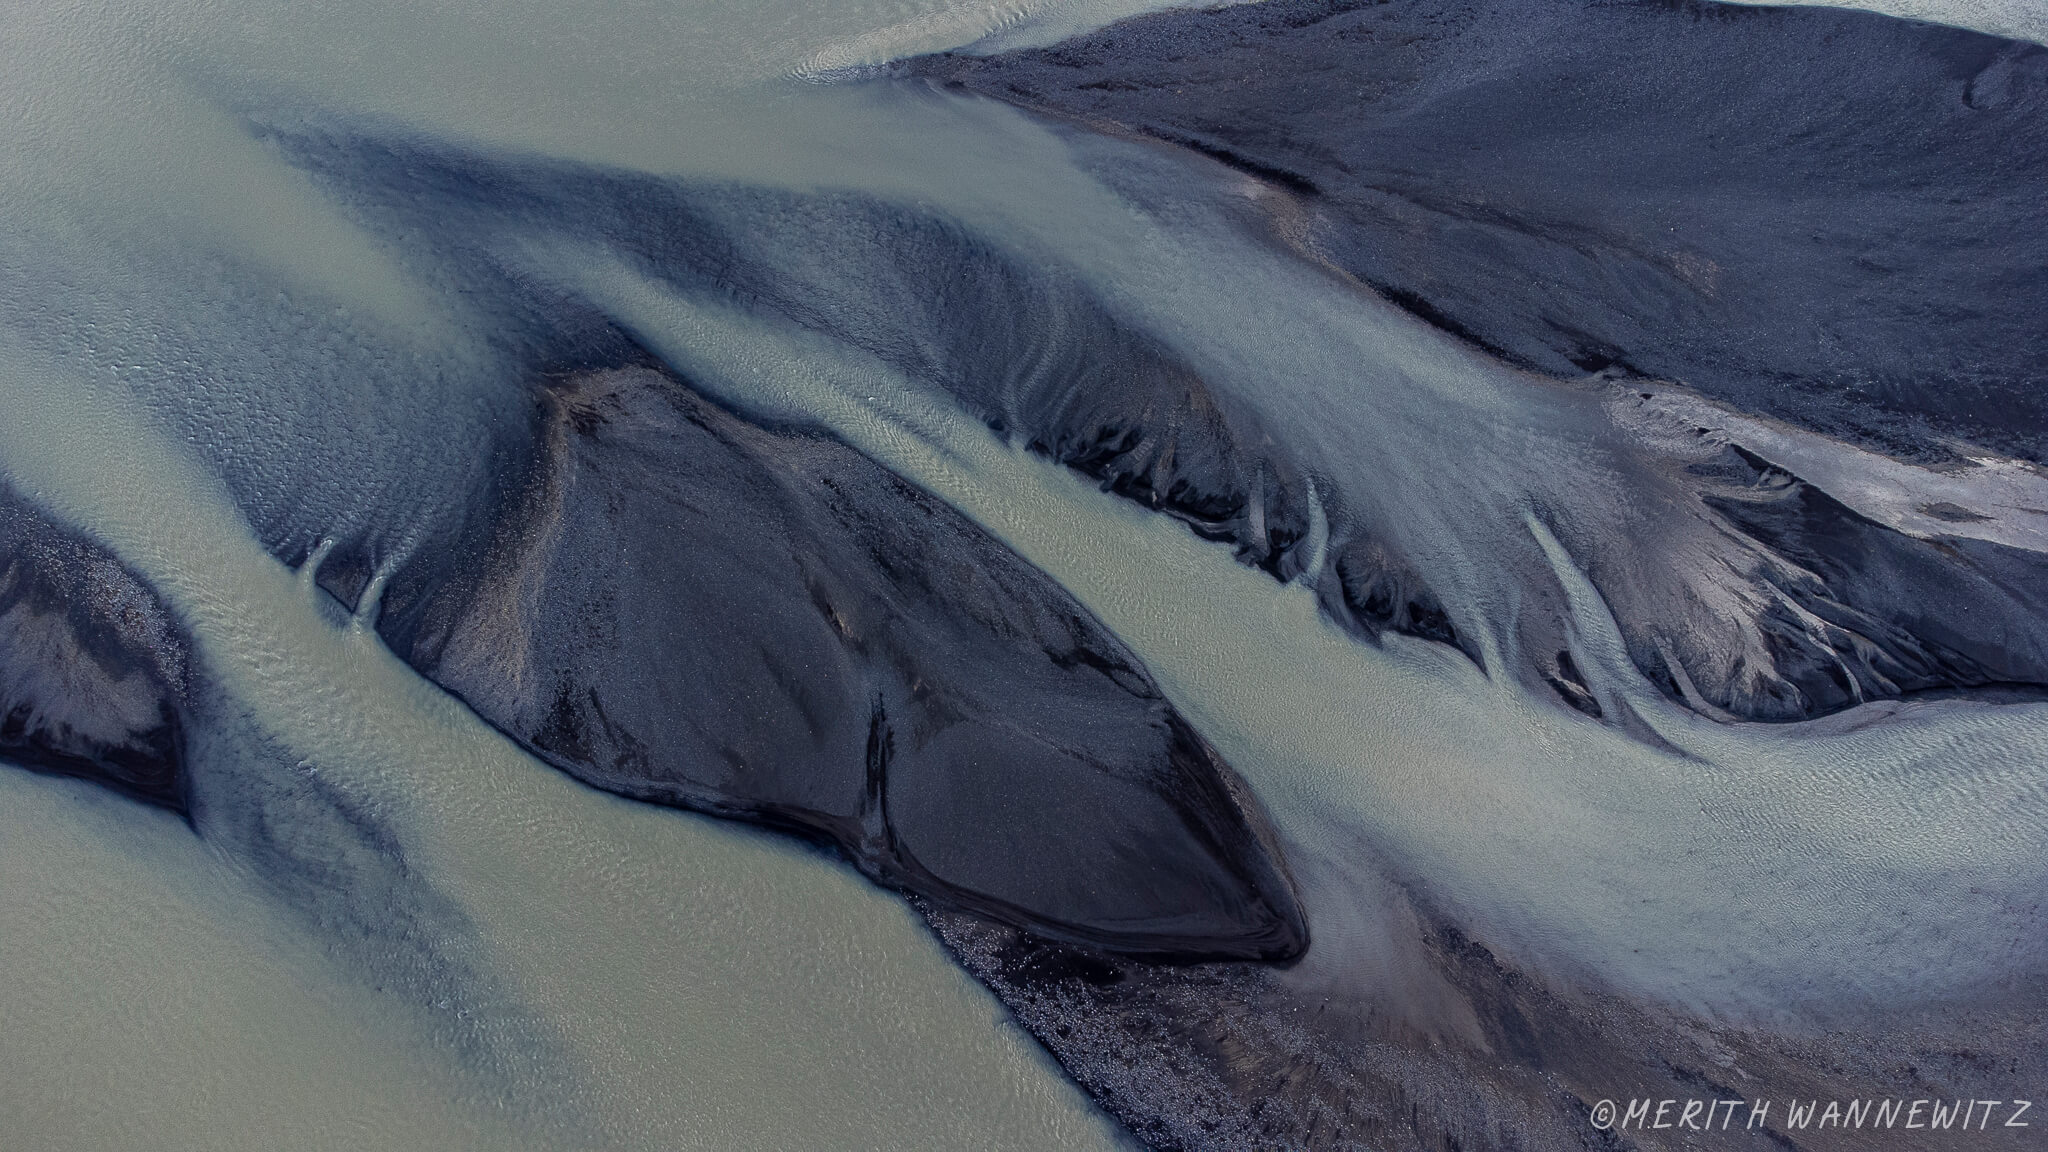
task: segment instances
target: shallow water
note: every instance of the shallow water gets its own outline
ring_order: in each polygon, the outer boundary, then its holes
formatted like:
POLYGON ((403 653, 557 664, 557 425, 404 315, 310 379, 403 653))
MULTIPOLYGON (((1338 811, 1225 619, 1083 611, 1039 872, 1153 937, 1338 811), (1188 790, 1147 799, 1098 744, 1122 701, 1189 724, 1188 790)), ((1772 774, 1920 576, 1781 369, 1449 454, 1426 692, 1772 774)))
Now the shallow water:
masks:
MULTIPOLYGON (((2036 899, 2048 872, 2048 705, 1880 704, 1800 727, 1712 724, 1669 704, 1632 668, 1597 597, 1519 502, 1530 474, 1580 475, 1579 399, 1528 405, 1530 383, 1194 214, 1177 217, 1098 178, 1121 154, 1069 140, 1002 107, 902 89, 815 84, 911 51, 1045 42, 1140 4, 755 3, 511 5, 47 5, 0 16, 0 193, 0 471, 153 581, 192 630, 213 691, 199 765, 199 831, 75 784, 0 773, 0 1064, 0 1126, 38 1147, 1083 1147, 1119 1137, 901 905, 828 856, 775 837, 592 792, 539 765, 411 671, 265 549, 302 525, 374 535, 388 560, 422 544, 472 478, 504 397, 501 353, 470 302, 245 128, 336 124, 677 177, 865 190, 940 209, 1023 252, 1055 256, 1310 445, 1407 513, 1456 594, 1505 617, 1494 548, 1554 565, 1571 591, 1576 643, 1609 698, 1626 700, 1668 749, 1586 721, 1441 647, 1398 637, 1375 649, 1338 633, 1302 586, 1282 587, 1187 533, 1029 455, 857 352, 658 287, 605 249, 543 232, 513 238, 521 266, 598 301, 665 359, 735 406, 821 425, 968 513, 1070 589, 1143 657, 1175 702, 1256 788, 1294 850, 1319 945, 1289 979, 1337 985, 1374 958, 1378 886, 1400 881, 1517 961, 1718 1016, 1820 1020, 1878 1005, 1966 998, 2038 975, 2048 954, 2036 899), (370 826, 405 868, 356 851, 348 821, 370 826), (1332 404, 1374 412, 1372 423, 1326 422, 1332 404), (278 834, 277 813, 307 815, 299 834, 278 834)), ((2038 7, 1978 8, 1979 27, 2041 36, 2038 7)))
POLYGON ((273 1109, 306 1126, 302 1146, 359 1146, 359 1127, 325 1128, 321 1112, 296 1109, 330 1059, 360 1102, 387 1091, 412 1104, 388 1135, 413 1146, 500 1146, 505 1123, 546 1145, 1060 1147, 1110 1142, 1110 1129, 981 989, 952 967, 907 908, 824 855, 774 837, 593 792, 532 760, 404 666, 258 547, 220 492, 182 452, 88 384, 20 370, 18 358, 1 393, 12 418, 3 437, 9 477, 92 529, 162 591, 193 629, 204 669, 219 684, 218 726, 196 759, 201 841, 157 812, 130 812, 68 784, 12 780, 6 841, 13 956, 30 980, 9 982, 36 1056, 55 1082, 16 1132, 40 1132, 39 1147, 102 1146, 74 1118, 97 1114, 149 1138, 156 1103, 218 1084, 189 1123, 214 1125, 207 1146, 274 1147, 273 1109), (367 908, 336 907, 291 873, 335 868, 344 844, 316 819, 278 830, 239 817, 245 804, 286 812, 314 781, 359 823, 376 824, 408 871, 367 908), (86 956, 165 971, 166 996, 80 979, 68 960, 81 945, 86 956), (64 1018, 113 1027, 129 1058, 107 1066, 105 1048, 55 1027, 64 1018), (408 1065, 472 1082, 459 1093, 398 1080, 408 1065), (168 906, 151 918, 121 915, 159 890, 168 906), (104 1068, 131 1066, 137 1077, 98 1084, 104 1068), (304 1045, 325 1042, 335 1051, 311 1064, 304 1045), (150 1018, 131 1029, 129 995, 150 1018), (75 901, 30 895, 83 888, 75 901), (340 963, 306 962, 324 946, 340 963))
MULTIPOLYGON (((718 105, 720 90, 777 79, 836 40, 899 24, 912 9, 627 6, 573 17, 538 6, 493 18, 407 6, 239 11, 199 4, 143 11, 84 6, 12 10, 5 18, 8 217, 0 241, 12 256, 0 295, 7 335, 0 459, 11 482, 96 535, 161 590, 191 630, 216 692, 197 769, 201 839, 175 820, 70 784, 7 773, 0 817, 7 971, 0 1119, 15 1140, 46 1148, 157 1147, 1077 1147, 1114 1143, 1113 1129, 983 991, 953 967, 910 910, 826 855, 780 838, 591 792, 525 756, 335 613, 332 603, 266 554, 208 464, 282 505, 304 499, 340 533, 372 511, 431 518, 436 488, 392 483, 392 467, 460 475, 464 461, 407 420, 451 407, 423 378, 470 389, 492 361, 464 328, 467 318, 240 128, 234 113, 275 100, 536 142, 575 137, 587 154, 687 154, 698 133, 672 110, 718 105), (390 906, 338 898, 319 877, 351 848, 326 811, 337 800, 395 844, 405 872, 352 876, 390 906), (288 459, 252 459, 251 424, 297 439, 288 459), (323 815, 281 836, 265 822, 281 812, 323 815)), ((809 132, 767 156, 750 141, 780 131, 819 91, 799 84, 791 97, 734 99, 709 132, 772 168, 809 165, 809 132)), ((947 24, 971 40, 1000 20, 979 7, 947 24)), ((476 424, 456 403, 441 427, 457 440, 476 424)))
MULTIPOLYGON (((1715 724, 1668 703, 1631 668, 1596 593, 1578 577, 1577 625, 1596 665, 1672 747, 1662 751, 1496 680, 1444 647, 1396 637, 1378 651, 1345 636, 1318 614, 1306 587, 1281 588, 1165 518, 1149 515, 1015 448, 869 361, 678 300, 621 272, 597 270, 592 292, 662 354, 734 402, 769 415, 807 415, 964 510, 1066 585, 1145 658, 1175 701, 1253 783, 1295 845, 1332 868, 1307 893, 1312 924, 1366 899, 1378 868, 1420 887, 1513 956, 1709 1013, 1777 1019, 1960 997, 2008 984, 2046 959, 2036 906, 2048 838, 2048 705, 1876 704, 1803 726, 1715 724)), ((1347 962, 1336 941, 1319 941, 1308 967, 1347 962)))
POLYGON ((0 952, 9 980, 0 1008, 9 1085, 0 1096, 0 1123, 22 1147, 118 1149, 232 1147, 526 1147, 529 1139, 487 1104, 453 1064, 426 1047, 406 1005, 370 995, 322 947, 175 817, 108 796, 93 786, 8 771, 0 776, 0 952))
POLYGON ((1832 0, 1731 0, 1737 3, 1772 4, 1790 3, 1862 9, 1893 16, 1967 28, 1999 36, 2048 44, 2048 6, 2037 0, 1871 0, 1865 3, 1839 2, 1832 0))

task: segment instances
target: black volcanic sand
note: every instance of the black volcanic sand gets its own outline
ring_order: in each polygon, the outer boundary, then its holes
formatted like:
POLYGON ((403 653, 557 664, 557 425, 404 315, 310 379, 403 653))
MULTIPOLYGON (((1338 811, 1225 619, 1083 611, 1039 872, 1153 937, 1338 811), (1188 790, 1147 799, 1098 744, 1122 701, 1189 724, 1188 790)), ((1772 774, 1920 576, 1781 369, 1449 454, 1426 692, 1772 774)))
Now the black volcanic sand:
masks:
MULTIPOLYGON (((1845 11, 1735 8, 1693 3, 1269 2, 1144 16, 1043 50, 911 60, 899 72, 993 97, 1097 132, 1165 141, 1265 184, 1269 238, 1511 364, 1560 377, 1674 381, 1724 403, 1917 462, 1952 461, 1951 437, 2040 463, 2048 443, 2048 50, 1963 31, 1845 11)), ((1968 1005, 1878 1007, 1838 1027, 1720 1024, 1518 970, 1448 924, 1415 910, 1412 948, 1469 1028, 1422 1035, 1387 1005, 1399 989, 1328 999, 1279 973, 1240 966, 1159 967, 1049 945, 931 908, 940 935, 1103 1104, 1155 1148, 1706 1148, 1731 1140, 1784 1148, 1870 1148, 1861 1130, 1785 1130, 1786 1099, 2006 1098, 2048 1066, 2038 992, 1994 991, 1968 1005), (1771 1133, 1599 1132, 1589 1118, 1600 1097, 1775 1099, 1771 1133)), ((1957 538, 1918 540, 1887 529, 1739 444, 1705 444, 1678 463, 1688 485, 1739 538, 1766 548, 1787 607, 1759 620, 1782 689, 1731 709, 1746 718, 1800 718, 1886 695, 2013 681, 2042 684, 2043 569, 2038 555, 1957 538)), ((1393 604, 1369 555, 1353 580, 1337 555, 1342 596, 1323 595, 1339 619, 1393 604)), ((1640 668, 1673 695, 1690 697, 1632 630, 1629 589, 1593 564, 1640 668)), ((1543 673, 1562 701, 1598 716, 1599 704, 1564 651, 1543 673)), ((1955 1134, 1890 1130, 1881 1138, 1902 1148, 1959 1147, 1955 1134)), ((1709 706, 1733 704, 1724 684, 1701 683, 1709 706)), ((2027 1130, 1984 1137, 2017 1149, 2027 1130)))
MULTIPOLYGON (((1326 996, 1297 969, 1189 960, 1297 959, 1309 942, 1291 878, 1257 805, 1131 654, 1058 585, 935 499, 824 434, 743 420, 651 362, 597 308, 516 268, 499 243, 561 234, 600 245, 667 287, 831 336, 947 393, 985 423, 1218 541, 1281 580, 1307 571, 1310 473, 1247 396, 1230 394, 1068 276, 933 213, 858 195, 710 186, 368 139, 274 138, 483 314, 541 379, 526 420, 503 429, 485 491, 449 494, 456 525, 403 563, 345 537, 312 573, 344 603, 383 587, 378 631, 395 652, 550 764, 607 791, 790 828, 836 845, 871 876, 915 894, 938 934, 1094 1096, 1155 1147, 1707 1147, 1688 1134, 1606 1136, 1587 1121, 1599 1097, 2005 1097, 2048 1068, 2039 990, 1990 989, 1963 1006, 1868 1012, 1838 1031, 1716 1024, 1512 964, 1428 909, 1407 908, 1391 932, 1447 1007, 1412 1010, 1364 978, 1326 996)), ((2047 433, 2039 324, 2048 296, 2042 49, 1861 14, 1681 4, 1271 3, 1143 18, 1040 52, 913 61, 906 71, 1105 131, 1160 140, 1262 180, 1273 195, 1272 238, 1496 356, 1555 376, 1672 379, 1732 405, 1921 460, 1945 459, 1950 434, 2039 462, 2047 433)), ((1589 567, 1643 668, 1673 693, 1752 717, 1803 718, 1883 695, 2048 682, 2041 560, 2009 548, 1896 534, 1741 445, 1703 444, 1672 489, 1712 512, 1792 609, 1763 617, 1773 690, 1736 697, 1698 661, 1686 690, 1646 647, 1669 572, 1589 567)), ((0 752, 179 807, 188 656, 160 603, 109 556, 7 497, 0 501, 0 752)), ((1322 606, 1362 638, 1405 631, 1475 653, 1473 609, 1451 603, 1332 491, 1322 606)), ((1549 619, 1526 647, 1561 704, 1617 724, 1549 619)), ((281 560, 305 559, 323 526, 260 526, 281 560)), ((1863 1147, 1861 1133, 1778 1131, 1778 1147, 1863 1147)), ((257 803, 250 819, 293 824, 295 808, 257 803)), ((373 827, 359 837, 363 859, 390 854, 373 827)))
MULTIPOLYGON (((647 360, 600 310, 502 254, 535 234, 597 243, 665 287, 831 336, 951 395, 980 420, 1134 500, 1174 515, 1282 580, 1307 569, 1308 474, 1249 398, 1227 392, 1056 266, 1026 258, 937 213, 859 195, 703 185, 386 140, 303 136, 278 142, 369 219, 553 364, 493 499, 474 500, 463 546, 414 556, 393 574, 378 629, 395 651, 552 764, 610 791, 779 824, 832 840, 881 881, 934 897, 926 912, 955 951, 1099 1099, 1157 1146, 1607 1147, 1584 1112, 1601 1094, 1912 1094, 1999 1093, 2043 1066, 2033 1000, 1806 1037, 1715 1026, 1517 970, 1447 924, 1417 912, 1413 944, 1471 1024, 1439 1037, 1376 1011, 1370 984, 1330 1006, 1288 975, 1252 965, 1154 964, 1114 952, 1290 956, 1305 938, 1273 841, 1231 775, 1182 723, 1132 657, 1062 591, 942 505, 827 436, 741 420, 647 360)), ((1871 695, 2042 679, 2038 560, 1891 533, 1741 446, 1706 443, 1661 463, 1686 477, 1682 491, 1731 525, 1731 540, 1792 568, 1778 665, 1819 712, 1871 695)), ((1333 505, 1323 606, 1364 638, 1399 629, 1464 647, 1469 639, 1418 571, 1333 505)), ((1563 703, 1597 711, 1598 697, 1561 653, 1544 671, 1563 703)), ((368 581, 370 556, 319 573, 348 602, 368 581)), ((1595 570, 1623 625, 1656 618, 1612 579, 1595 570)))
POLYGON ((647 367, 560 377, 542 392, 534 476, 486 552, 395 585, 379 626, 392 650, 546 761, 595 786, 632 797, 773 823, 827 837, 876 879, 1057 938, 1138 953, 1286 960, 1306 948, 1306 927, 1262 817, 1232 772, 1165 700, 1138 660, 1063 590, 957 513, 838 442, 810 432, 762 429, 704 401, 673 376, 647 367))
POLYGON ((1677 381, 1736 406, 1908 457, 1946 458, 1949 435, 2040 463, 2048 454, 2048 48, 1847 9, 1736 7, 1688 0, 1536 4, 1523 0, 1269 0, 1265 3, 1143 16, 1046 48, 988 57, 948 55, 911 60, 903 70, 1094 128, 1168 141, 1252 174, 1285 198, 1290 242, 1430 321, 1516 364, 1567 377, 1597 370, 1677 381))
POLYGON ((96 541, 57 525, 5 485, 0 485, 0 757, 35 770, 90 779, 127 795, 180 812, 188 810, 188 782, 184 762, 191 664, 189 648, 160 599, 96 541))
POLYGON ((1456 928, 1412 909, 1392 919, 1437 997, 1430 1011, 1445 1027, 1419 1027, 1394 990, 1367 985, 1324 996, 1272 968, 1242 964, 1161 965, 1061 946, 958 913, 919 905, 956 959, 992 988, 1086 1090, 1151 1148, 1163 1150, 1295 1149, 1421 1152, 1542 1149, 1709 1149, 1727 1146, 1846 1152, 1882 1147, 1920 1150, 2034 1147, 2033 1128, 2000 1129, 2014 1109, 2006 1103, 1982 1132, 1934 1131, 1904 1129, 1904 1111, 1887 1130, 1787 1125, 1786 1102, 1877 1100, 2008 1101, 2048 1069, 2048 1006, 2037 989, 2013 989, 1966 1006, 1900 1005, 1797 1029, 1698 1020, 1600 990, 1563 991, 1510 964, 1456 928), (1630 1099, 1675 1100, 1664 1129, 1601 1130, 1592 1120, 1603 1098, 1625 1109, 1630 1099), (1675 1124, 1686 1101, 1742 1101, 1724 1131, 1690 1131, 1675 1124), (1754 1102, 1771 1103, 1755 1131, 1744 1131, 1754 1102))
MULTIPOLYGON (((568 235, 623 255, 664 286, 828 335, 942 391, 992 428, 1146 506, 1175 516, 1281 581, 1301 575, 1313 553, 1310 477, 1322 496, 1330 548, 1316 591, 1332 620, 1369 642, 1392 630, 1452 645, 1479 661, 1478 629, 1512 630, 1520 659, 1507 671, 1593 717, 1643 733, 1630 715, 1609 713, 1571 652, 1554 573, 1532 548, 1493 550, 1520 586, 1521 620, 1476 619, 1474 606, 1447 603, 1379 520, 1413 513, 1377 505, 1370 463, 1305 459, 1242 382, 1223 388, 1053 260, 1021 253, 940 213, 861 194, 680 182, 584 165, 484 154, 416 140, 302 132, 271 139, 407 247, 440 255, 472 300, 495 300, 506 327, 561 362, 603 366, 626 358, 614 325, 586 301, 505 265, 501 247, 530 235, 568 235)), ((1576 509, 1570 477, 1540 478, 1556 491, 1531 496, 1613 609, 1636 667, 1675 701, 1739 719, 1801 720, 1877 699, 1930 692, 2031 690, 2048 682, 2048 565, 2038 553, 1960 538, 1918 540, 1877 524, 1738 444, 1647 445, 1624 434, 1608 446, 1628 459, 1640 507, 1576 509), (1704 570, 1684 565, 1704 549, 1716 557, 1704 570)), ((1567 407, 1595 433, 1612 419, 1597 403, 1524 377, 1532 407, 1567 407)), ((1916 338, 1917 355, 1970 363, 1966 329, 1916 338)), ((944 59, 916 62, 917 69, 1003 69, 1004 62, 944 59)), ((1808 380, 1807 394, 1861 404, 1853 387, 1808 380)), ((338 564, 333 585, 347 600, 368 575, 338 564)), ((1714 346, 1735 350, 1753 343, 1733 327, 1714 346)), ((1711 36, 1723 25, 1690 17, 1678 27, 1711 36)), ((1926 193, 1901 216, 1941 215, 1926 193)), ((1175 20, 1250 19, 1234 9, 1175 20)), ((1376 419, 1374 412, 1337 411, 1332 422, 1376 419)))

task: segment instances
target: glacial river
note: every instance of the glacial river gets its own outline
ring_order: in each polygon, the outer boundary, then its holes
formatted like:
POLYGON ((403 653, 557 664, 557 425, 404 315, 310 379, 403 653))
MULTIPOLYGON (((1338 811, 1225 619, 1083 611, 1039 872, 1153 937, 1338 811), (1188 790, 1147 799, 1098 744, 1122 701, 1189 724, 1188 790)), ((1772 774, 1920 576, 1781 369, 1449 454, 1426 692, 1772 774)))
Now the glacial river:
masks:
MULTIPOLYGON (((275 517, 250 490, 345 527, 425 521, 472 466, 490 363, 476 317, 248 128, 334 123, 675 178, 859 190, 939 208, 1024 250, 1054 254, 1228 385, 1258 394, 1326 457, 1384 477, 1419 524, 1461 524, 1476 598, 1490 539, 1547 558, 1571 592, 1574 625, 1604 690, 1626 699, 1666 746, 1587 722, 1427 642, 1357 643, 1318 615, 1311 596, 1033 456, 863 355, 652 283, 601 247, 542 233, 521 237, 524 266, 595 301, 708 392, 746 411, 822 426, 971 516, 1071 590, 1131 647, 1273 812, 1301 882, 1317 945, 1287 978, 1305 988, 1384 998, 1426 1031, 1442 1025, 1379 918, 1386 884, 1411 885, 1517 962, 1717 1018, 1824 1019, 1907 998, 1977 997, 2048 963, 2038 896, 2048 875, 2048 704, 1884 703, 1798 727, 1715 724, 1668 703, 1631 668, 1605 608, 1553 539, 1517 515, 1516 467, 1572 456, 1572 432, 1508 410, 1527 382, 1402 315, 1189 219, 1163 217, 1097 179, 1105 156, 994 104, 848 81, 891 57, 975 43, 1038 44, 1144 7, 1139 3, 745 2, 455 5, 172 2, 14 6, 0 30, 0 473, 152 582, 191 631, 213 688, 195 757, 207 832, 79 783, 0 771, 0 1133, 30 1148, 1082 1148, 1123 1138, 900 902, 825 853, 775 835, 597 793, 538 763, 405 666, 260 542, 275 517), (235 798, 263 794, 285 811, 332 794, 377 817, 385 857, 361 858, 328 822, 259 837, 235 798), (1446 487, 1428 477, 1466 438, 1430 439, 1432 411, 1476 421, 1505 453, 1446 487), (1376 413, 1350 430, 1317 420, 1328 409, 1376 413)), ((2038 9, 1987 7, 1997 31, 2039 34, 2038 9)))

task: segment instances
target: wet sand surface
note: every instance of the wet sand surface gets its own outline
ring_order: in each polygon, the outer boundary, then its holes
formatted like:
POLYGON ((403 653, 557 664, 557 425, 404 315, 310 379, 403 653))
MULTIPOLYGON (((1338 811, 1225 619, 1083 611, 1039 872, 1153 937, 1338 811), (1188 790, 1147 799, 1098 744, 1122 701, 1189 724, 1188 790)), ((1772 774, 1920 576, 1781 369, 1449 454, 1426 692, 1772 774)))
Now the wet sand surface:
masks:
MULTIPOLYGON (((2035 380, 2041 48, 1860 13, 1560 4, 1525 19, 1499 5, 1412 0, 1371 9, 1277 1, 1107 25, 1141 4, 511 7, 491 15, 381 4, 21 10, 4 19, 0 260, 0 967, 0 1125, 38 1147, 1605 1147, 1594 1103, 1633 1096, 2012 1098, 2048 1072, 2041 891, 2048 874, 2048 504, 2035 380), (1622 78, 1663 120, 1564 106, 1518 153, 1487 113, 1565 74, 1601 84, 1599 48, 1689 64, 1622 78), (1402 43, 1355 106, 1378 146, 1301 128, 1372 36, 1402 43), (1735 175, 1678 245, 1636 234, 1683 208, 1710 144, 1735 175), (1630 131, 1690 142, 1637 169, 1576 162, 1629 149, 1630 131), (1772 159, 1823 126, 1849 124, 1802 169, 1772 159), (1717 60, 1760 82, 1718 90, 1717 60)), ((1856 1148, 1855 1133, 1777 1130, 1781 1146, 1856 1148)), ((1628 1133, 1629 1147, 1706 1147, 1695 1134, 1628 1133)))

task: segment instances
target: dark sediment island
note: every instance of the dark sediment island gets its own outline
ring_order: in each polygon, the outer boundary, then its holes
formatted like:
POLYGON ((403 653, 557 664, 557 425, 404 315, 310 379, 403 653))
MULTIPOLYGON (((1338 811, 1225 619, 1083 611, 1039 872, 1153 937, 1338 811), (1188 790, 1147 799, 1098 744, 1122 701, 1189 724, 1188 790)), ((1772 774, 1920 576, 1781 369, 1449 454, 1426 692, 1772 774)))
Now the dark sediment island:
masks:
MULTIPOLYGON (((2041 463, 2048 436, 2048 270, 2048 49, 1956 29, 1833 9, 1755 9, 1707 3, 1528 4, 1466 0, 1280 1, 1143 16, 1039 50, 911 59, 898 72, 1013 103, 1095 132, 1167 143, 1264 186, 1264 237, 1513 366, 1561 378, 1679 389, 1881 453, 1942 467, 1983 449, 2041 463)), ((1619 539, 1612 530, 1573 526, 1566 500, 1547 501, 1549 521, 1614 610, 1638 670, 1688 706, 1745 719, 1800 720, 1887 696, 2048 684, 2040 551, 1879 525, 1780 463, 1723 438, 1672 459, 1664 447, 1640 453, 1681 492, 1643 484, 1642 506, 1707 507, 1716 543, 1619 539), (1739 576, 1688 566, 1684 554, 1704 547, 1739 576)), ((1430 590, 1441 574, 1419 572, 1370 520, 1333 526, 1334 576, 1323 600, 1340 621, 1454 641, 1475 623, 1430 590)), ((1536 622, 1520 628, 1526 673, 1596 718, 1604 708, 1561 634, 1536 622)))
POLYGON ((951 55, 913 59, 902 70, 1100 130, 1166 141, 1266 182, 1290 204, 1287 241, 1404 307, 1513 363, 1566 377, 1601 371, 1677 382, 1740 407, 1911 456, 1946 459, 1950 436, 2040 463, 2048 457, 2048 348, 2038 319, 2048 312, 2048 48, 1843 8, 1752 8, 1701 1, 1531 4, 1509 0, 1270 0, 1264 3, 1142 16, 1049 47, 994 56, 951 55))
POLYGON ((607 791, 820 834, 880 881, 1054 937, 1128 952, 1287 960, 1306 947, 1306 930, 1265 819, 1231 771, 1164 699, 1140 663, 1065 592, 962 517, 839 443, 813 433, 761 429, 703 400, 673 376, 648 367, 558 379, 542 392, 534 477, 485 552, 422 585, 416 574, 394 586, 379 627, 396 652, 549 763, 607 791))
POLYGON ((191 657, 184 637, 155 593, 96 541, 58 524, 11 489, 0 484, 0 756, 32 769, 92 780, 127 795, 183 813, 188 807, 188 783, 184 763, 191 657))

